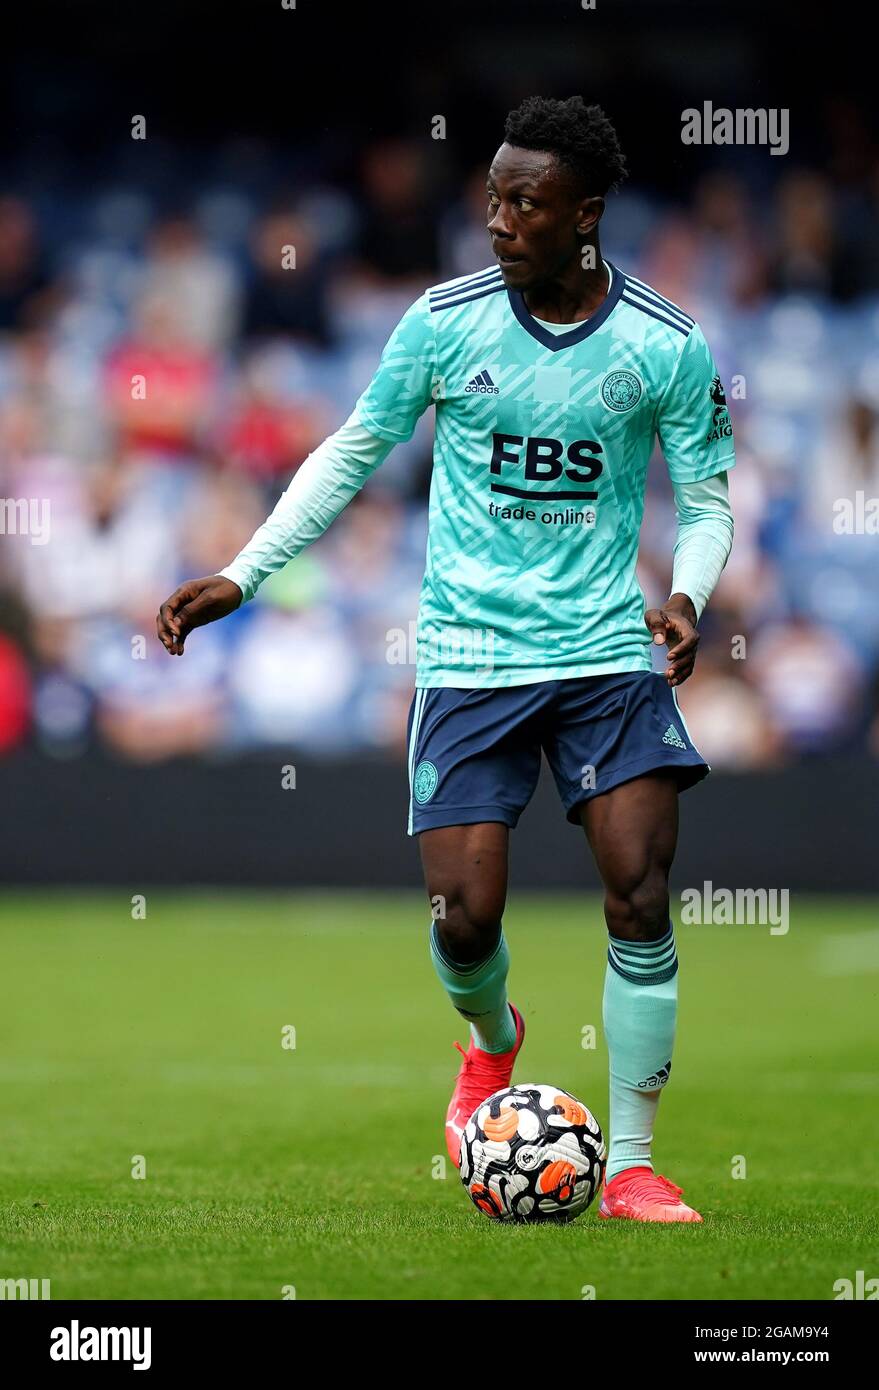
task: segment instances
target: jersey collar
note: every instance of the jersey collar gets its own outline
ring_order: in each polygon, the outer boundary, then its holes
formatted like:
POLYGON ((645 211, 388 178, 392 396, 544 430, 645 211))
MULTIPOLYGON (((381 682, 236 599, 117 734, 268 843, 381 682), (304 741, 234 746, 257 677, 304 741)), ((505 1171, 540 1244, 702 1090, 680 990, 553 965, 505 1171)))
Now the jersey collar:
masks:
POLYGON ((621 272, 609 262, 605 261, 611 277, 608 294, 596 312, 566 333, 556 334, 545 328, 532 316, 526 306, 522 292, 511 288, 507 290, 509 301, 514 314, 525 330, 544 346, 554 351, 574 345, 582 341, 603 324, 618 303, 623 291, 625 279, 621 272))

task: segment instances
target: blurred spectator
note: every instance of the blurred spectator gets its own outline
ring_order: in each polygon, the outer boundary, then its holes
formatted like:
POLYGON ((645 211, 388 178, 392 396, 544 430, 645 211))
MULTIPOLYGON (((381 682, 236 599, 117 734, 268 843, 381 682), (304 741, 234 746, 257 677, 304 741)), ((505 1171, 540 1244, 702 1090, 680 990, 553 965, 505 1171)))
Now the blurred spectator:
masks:
POLYGON ((435 166, 431 166, 429 177, 424 158, 414 140, 395 139, 378 143, 368 148, 362 167, 364 208, 359 250, 363 268, 369 275, 427 283, 434 279, 437 265, 437 217, 429 196, 429 190, 437 197, 435 166))
POLYGON ((113 350, 106 366, 105 385, 108 413, 124 448, 170 461, 192 457, 205 440, 211 410, 219 387, 219 363, 216 357, 187 337, 179 307, 170 293, 153 291, 138 301, 134 333, 113 350))
POLYGON ((258 609, 245 631, 230 680, 235 698, 235 724, 238 737, 261 743, 303 747, 314 753, 338 751, 351 745, 344 713, 358 677, 357 663, 343 622, 331 607, 318 605, 296 612, 258 609))
POLYGON ((175 217, 160 223, 153 232, 148 245, 143 288, 145 301, 173 304, 179 333, 183 340, 207 352, 225 345, 230 341, 237 327, 240 286, 232 265, 225 259, 207 248, 193 223, 184 217, 175 217))
POLYGON ((700 651, 696 670, 681 692, 680 701, 693 742, 709 756, 711 766, 736 771, 746 771, 768 766, 780 760, 784 745, 778 726, 774 724, 762 695, 733 674, 732 664, 724 653, 707 651, 703 646, 700 651))
POLYGON ((22 740, 28 727, 30 708, 30 677, 23 654, 9 636, 0 631, 0 753, 7 753, 22 740))
POLYGON ((176 522, 164 514, 138 469, 116 462, 101 463, 83 471, 62 459, 46 459, 33 463, 28 482, 51 500, 49 543, 31 546, 29 537, 16 537, 22 592, 32 613, 43 617, 64 618, 77 625, 99 615, 126 615, 152 593, 159 575, 168 583, 176 573, 176 522))
POLYGON ((255 478, 270 481, 279 479, 285 487, 291 476, 310 451, 318 445, 330 430, 327 413, 319 399, 287 398, 279 391, 275 376, 265 358, 255 353, 242 364, 227 418, 220 426, 218 434, 218 451, 237 469, 255 478))
POLYGON ((643 277, 674 302, 687 304, 694 315, 702 319, 710 305, 745 308, 759 301, 764 289, 766 272, 761 233, 743 183, 730 174, 707 175, 696 187, 693 207, 670 215, 656 230, 645 249, 643 277))
POLYGON ((115 752, 138 762, 158 761, 171 756, 209 751, 223 740, 228 712, 227 679, 229 630, 220 628, 206 630, 198 647, 188 651, 184 661, 163 662, 154 639, 155 617, 153 605, 145 605, 130 618, 130 624, 105 624, 95 632, 88 660, 77 663, 94 701, 96 727, 100 736, 115 752))
POLYGON ((33 310, 38 300, 48 295, 51 282, 39 247, 35 220, 29 207, 21 200, 3 196, 0 200, 0 333, 27 327, 33 310))
POLYGON ((327 346, 331 337, 326 302, 326 269, 320 260, 315 232, 306 217, 288 210, 273 212, 258 222, 252 238, 254 270, 246 289, 243 329, 247 337, 261 337, 279 334, 307 340, 319 346, 327 346))
POLYGON ((826 295, 833 292, 837 245, 831 206, 831 191, 828 181, 817 173, 802 172, 787 175, 782 181, 777 198, 777 238, 775 251, 770 260, 770 286, 778 293, 800 291, 826 295))
POLYGON ((807 500, 810 523, 818 534, 845 535, 841 503, 847 501, 855 514, 858 491, 866 498, 879 498, 879 418, 874 404, 862 398, 848 396, 841 401, 838 408, 830 413, 816 443, 807 500))
POLYGON ((855 745, 855 735, 860 731, 865 672, 851 648, 836 631, 797 615, 782 623, 769 625, 758 635, 745 663, 748 675, 765 700, 768 709, 790 750, 800 754, 828 754, 855 745))

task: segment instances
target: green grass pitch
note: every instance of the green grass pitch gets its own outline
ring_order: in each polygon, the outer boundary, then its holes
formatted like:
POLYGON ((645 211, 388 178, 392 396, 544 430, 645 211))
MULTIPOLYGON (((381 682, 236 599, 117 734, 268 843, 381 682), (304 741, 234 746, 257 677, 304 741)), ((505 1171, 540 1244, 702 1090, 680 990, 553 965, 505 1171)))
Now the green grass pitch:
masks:
MULTIPOLYGON (((280 1299, 292 1285, 297 1299, 582 1299, 591 1287, 597 1299, 833 1299, 835 1280, 879 1273, 876 1146, 879 949, 876 903, 791 899, 790 933, 776 937, 760 926, 679 926, 680 1008, 673 1077, 660 1106, 655 1158, 705 1218, 703 1226, 657 1227, 598 1220, 596 1205, 570 1227, 500 1227, 470 1206, 454 1170, 437 1177, 445 1111, 466 1027, 448 1004, 429 967, 426 900, 414 895, 149 892, 144 920, 132 920, 130 897, 122 893, 6 893, 0 912, 0 1129, 0 1278, 50 1278, 53 1299, 280 1299), (145 1160, 145 1178, 131 1176, 136 1155, 145 1160), (281 1046, 288 1026, 295 1028, 295 1048, 281 1046), (732 1177, 742 1155, 747 1177, 732 1177)), ((504 922, 512 952, 510 994, 525 1014, 528 1031, 516 1078, 560 1085, 582 1098, 605 1124, 608 1087, 600 1015, 607 940, 597 898, 513 893, 504 922), (587 1025, 597 1028, 596 1049, 581 1046, 587 1025)))

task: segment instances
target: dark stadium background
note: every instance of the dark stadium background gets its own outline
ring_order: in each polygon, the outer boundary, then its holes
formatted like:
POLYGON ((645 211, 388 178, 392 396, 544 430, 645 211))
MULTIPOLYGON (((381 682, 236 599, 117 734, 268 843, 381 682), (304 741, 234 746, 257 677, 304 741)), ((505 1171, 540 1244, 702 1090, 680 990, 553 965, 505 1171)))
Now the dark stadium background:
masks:
MULTIPOLYGON (((0 773, 5 794, 0 876, 4 882, 417 884, 417 846, 406 838, 405 717, 414 668, 388 664, 386 632, 415 618, 431 454, 429 424, 392 457, 326 537, 244 614, 192 638, 184 662, 171 663, 154 640, 154 609, 181 578, 220 568, 249 535, 307 452, 346 416, 395 320, 424 285, 487 264, 475 187, 499 140, 504 113, 528 93, 581 94, 602 104, 618 126, 632 176, 605 220, 604 251, 701 317, 725 377, 745 373, 748 397, 731 403, 739 442, 734 559, 706 616, 699 673, 683 692, 682 707, 715 773, 684 805, 678 879, 864 892, 878 888, 875 776, 879 749, 878 537, 834 535, 831 502, 860 488, 879 496, 879 162, 873 53, 853 8, 599 0, 594 12, 571 0, 414 6, 298 0, 296 11, 260 4, 46 5, 21 11, 0 56, 0 494, 52 498, 57 530, 46 547, 0 535, 0 773), (792 148, 783 159, 760 147, 682 146, 680 111, 708 100, 716 107, 788 107, 792 148), (127 415, 120 387, 153 333, 191 414, 172 430, 127 415), (289 234, 300 251, 295 286, 260 266, 289 234), (730 659, 733 636, 747 637, 747 660, 730 659), (135 114, 147 118, 147 140, 129 138, 135 114), (296 767, 296 790, 281 790, 281 767, 296 767), (435 114, 447 120, 445 141, 429 138, 435 114), (204 336, 194 352, 179 314, 204 336), (146 659, 130 657, 135 636, 146 636, 146 659)), ((545 781, 514 840, 513 881, 541 887, 597 882, 545 781)), ((644 592, 660 598, 669 574, 675 523, 661 466, 655 468, 642 539, 644 592)))

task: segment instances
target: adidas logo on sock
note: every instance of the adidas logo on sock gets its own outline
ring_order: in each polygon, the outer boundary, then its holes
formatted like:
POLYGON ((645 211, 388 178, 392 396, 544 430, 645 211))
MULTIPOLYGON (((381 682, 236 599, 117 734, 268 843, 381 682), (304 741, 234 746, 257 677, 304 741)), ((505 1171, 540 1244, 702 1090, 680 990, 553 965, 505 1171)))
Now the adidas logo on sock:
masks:
POLYGON ((665 1066, 659 1069, 659 1071, 638 1084, 638 1089, 656 1088, 661 1087, 668 1081, 672 1063, 670 1059, 665 1066))
POLYGON ((499 394, 499 389, 494 383, 488 371, 483 370, 472 378, 465 388, 465 393, 499 394))
POLYGON ((669 726, 662 738, 662 742, 667 745, 682 749, 686 749, 687 746, 678 733, 672 724, 669 726))

